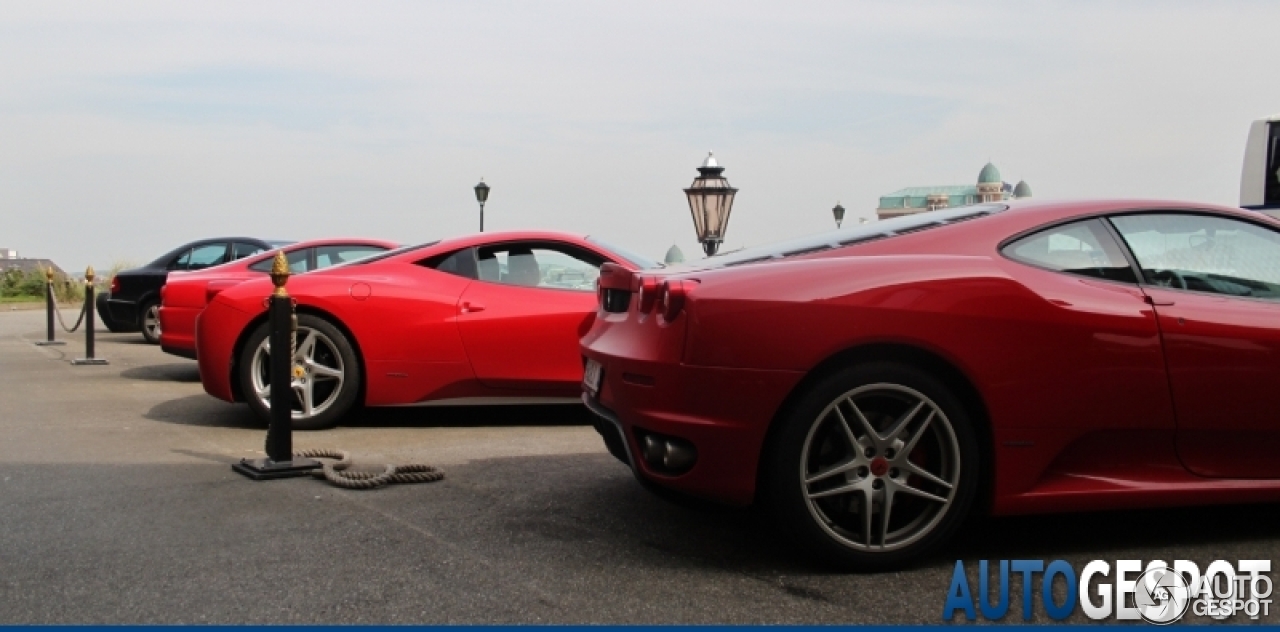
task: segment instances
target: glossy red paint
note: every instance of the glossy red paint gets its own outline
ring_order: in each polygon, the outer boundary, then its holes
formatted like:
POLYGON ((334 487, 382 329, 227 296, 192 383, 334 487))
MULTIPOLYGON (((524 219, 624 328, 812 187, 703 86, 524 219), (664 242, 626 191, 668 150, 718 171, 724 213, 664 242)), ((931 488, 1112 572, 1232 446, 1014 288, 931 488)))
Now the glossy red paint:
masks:
POLYGON ((594 326, 581 341, 581 354, 604 367, 600 391, 584 390, 583 399, 601 418, 601 434, 620 431, 636 475, 674 489, 736 505, 755 500, 758 471, 773 426, 813 379, 834 366, 890 357, 926 368, 966 397, 970 415, 980 420, 986 494, 992 513, 1007 514, 1165 505, 1280 500, 1280 419, 1271 400, 1280 384, 1280 302, 1236 298, 1079 276, 1006 259, 999 249, 1012 238, 1060 223, 1123 212, 1190 211, 1239 219, 1280 231, 1280 221, 1238 209, 1164 201, 1092 201, 1088 202, 1012 202, 1004 211, 907 233, 768 260, 724 265, 712 258, 681 269, 636 274, 612 268, 601 273, 601 301, 612 290, 635 292, 662 282, 696 282, 679 315, 668 322, 648 300, 631 300, 622 313, 599 308, 594 326), (697 447, 697 464, 676 477, 652 470, 639 455, 636 428, 688 440, 697 447))
MULTIPOLYGON (((161 292, 162 303, 159 312, 161 327, 160 345, 164 351, 184 357, 196 358, 195 325, 197 317, 218 292, 248 280, 262 278, 267 273, 251 269, 251 267, 275 256, 276 251, 272 250, 217 266, 193 272, 171 272, 161 292)), ((313 248, 332 246, 355 246, 370 247, 386 250, 397 248, 399 244, 384 240, 360 238, 334 238, 294 243, 281 249, 287 254, 313 248)))
MULTIPOLYGON (((593 321, 597 297, 593 291, 513 285, 470 278, 440 271, 427 264, 471 248, 522 243, 549 245, 587 253, 631 271, 636 265, 594 241, 562 233, 525 231, 471 235, 397 252, 367 262, 321 270, 290 279, 287 288, 299 311, 323 316, 351 336, 364 372, 363 403, 368 406, 392 406, 431 403, 472 403, 577 398, 582 372, 576 343, 593 321)), ((197 319, 196 338, 201 378, 207 393, 230 402, 243 400, 235 385, 235 361, 246 334, 266 318, 265 300, 273 288, 269 279, 247 281, 219 293, 197 319)))

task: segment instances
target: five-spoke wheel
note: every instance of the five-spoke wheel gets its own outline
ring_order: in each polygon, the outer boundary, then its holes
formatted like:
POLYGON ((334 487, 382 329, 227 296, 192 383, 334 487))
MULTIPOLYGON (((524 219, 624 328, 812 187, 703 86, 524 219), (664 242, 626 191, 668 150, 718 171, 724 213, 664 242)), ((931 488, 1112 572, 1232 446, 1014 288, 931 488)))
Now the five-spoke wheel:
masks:
MULTIPOLYGON (((359 366, 350 343, 342 332, 324 319, 308 314, 299 314, 296 347, 291 355, 291 390, 294 396, 291 412, 294 427, 300 429, 319 429, 333 426, 354 405, 359 383, 359 366)), ((270 366, 273 353, 267 324, 263 323, 250 337, 244 347, 238 367, 242 392, 249 403, 264 419, 269 419, 271 382, 270 366)))
POLYGON ((766 477, 761 490, 776 509, 775 514, 811 551, 859 569, 887 568, 919 556, 943 540, 957 526, 970 505, 977 482, 977 445, 965 410, 941 382, 910 366, 884 363, 857 366, 832 375, 812 388, 784 423, 766 458, 766 477))

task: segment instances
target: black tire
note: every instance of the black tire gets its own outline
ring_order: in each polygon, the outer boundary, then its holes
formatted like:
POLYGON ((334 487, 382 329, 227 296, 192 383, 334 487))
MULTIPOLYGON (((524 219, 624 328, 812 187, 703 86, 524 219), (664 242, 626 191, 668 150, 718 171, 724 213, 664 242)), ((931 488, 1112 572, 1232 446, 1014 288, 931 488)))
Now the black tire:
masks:
POLYGON ((138 314, 138 325, 144 339, 151 344, 160 344, 160 331, 158 311, 160 302, 154 299, 149 299, 141 304, 138 314), (155 318, 154 327, 149 324, 150 318, 155 318))
MULTIPOLYGON (((304 349, 309 335, 318 333, 315 362, 331 371, 336 367, 343 375, 337 386, 326 392, 321 392, 314 399, 323 398, 323 409, 310 416, 304 414, 300 401, 296 400, 292 427, 298 430, 319 430, 334 427, 355 405, 362 381, 361 369, 353 347, 344 333, 324 318, 309 314, 299 314, 297 341, 300 352, 304 349)), ((263 322, 252 332, 241 351, 236 366, 237 378, 244 398, 260 419, 266 422, 270 420, 270 405, 258 396, 258 383, 269 387, 270 381, 266 372, 260 373, 255 381, 254 370, 264 371, 269 363, 269 355, 255 365, 255 357, 269 336, 269 323, 263 322)), ((308 368, 306 379, 313 379, 313 388, 322 389, 324 382, 308 368)))
POLYGON ((980 452, 971 418, 947 385, 915 367, 898 363, 876 362, 849 367, 821 379, 806 392, 780 422, 762 457, 761 500, 774 522, 790 540, 816 560, 848 570, 879 571, 904 567, 947 541, 961 525, 974 502, 981 473, 980 452), (891 441, 885 437, 913 409, 917 411, 891 441), (877 435, 873 439, 857 415, 859 410, 877 435), (884 521, 884 499, 890 499, 889 524, 884 521), (843 432, 842 414, 852 433, 843 432), (871 508, 869 522, 864 511, 869 501, 871 508))

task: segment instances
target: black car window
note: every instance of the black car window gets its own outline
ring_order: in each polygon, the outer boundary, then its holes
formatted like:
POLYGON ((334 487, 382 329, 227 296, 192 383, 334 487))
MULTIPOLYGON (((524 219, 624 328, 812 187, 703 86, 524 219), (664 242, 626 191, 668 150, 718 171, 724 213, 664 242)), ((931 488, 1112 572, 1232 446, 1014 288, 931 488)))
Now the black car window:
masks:
POLYGON ((189 270, 198 270, 226 263, 227 257, 228 244, 224 243, 219 243, 215 244, 209 244, 193 248, 190 252, 189 261, 186 267, 189 270))
POLYGON ((232 253, 231 260, 236 260, 260 253, 266 250, 264 247, 254 244, 243 242, 236 242, 232 244, 232 253))
POLYGON ((476 254, 479 280, 522 286, 594 291, 600 268, 605 260, 594 253, 565 245, 533 242, 505 244, 479 248, 476 254))
POLYGON ((190 261, 191 251, 189 248, 180 256, 171 262, 167 267, 169 270, 187 270, 190 261))
POLYGON ((1280 300, 1280 234, 1273 230, 1248 222, 1217 216, 1187 213, 1147 213, 1111 217, 1111 221, 1137 259, 1146 283, 1178 289, 1236 296, 1280 300))
POLYGON ((1091 219, 1052 227, 1019 239, 1003 247, 1002 253, 1009 258, 1035 266, 1077 275, 1137 284, 1137 279, 1122 250, 1100 219, 1091 219))
POLYGON ((475 257, 475 250, 471 248, 466 248, 461 250, 436 256, 422 262, 422 265, 444 272, 458 276, 473 279, 477 278, 477 269, 475 257))

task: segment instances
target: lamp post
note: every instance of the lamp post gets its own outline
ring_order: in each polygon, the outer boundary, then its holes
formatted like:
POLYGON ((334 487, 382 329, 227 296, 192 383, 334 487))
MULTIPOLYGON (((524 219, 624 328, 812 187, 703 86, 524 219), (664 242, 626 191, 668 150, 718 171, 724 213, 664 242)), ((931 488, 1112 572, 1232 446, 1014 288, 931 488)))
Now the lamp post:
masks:
POLYGON ((692 183, 690 188, 685 189, 698 238, 707 256, 714 255, 723 241, 733 202, 738 189, 730 187, 727 179, 722 176, 725 167, 719 166, 711 151, 705 161, 698 169, 700 174, 692 183))
POLYGON ((845 214, 845 208, 837 202, 836 206, 832 208, 832 213, 838 228, 840 228, 845 214))
POLYGON ((484 207, 488 197, 490 188, 484 181, 482 177, 479 183, 474 187, 475 195, 480 207, 480 232, 483 232, 484 228, 484 207))

